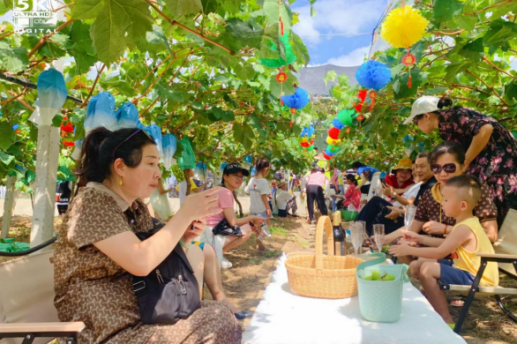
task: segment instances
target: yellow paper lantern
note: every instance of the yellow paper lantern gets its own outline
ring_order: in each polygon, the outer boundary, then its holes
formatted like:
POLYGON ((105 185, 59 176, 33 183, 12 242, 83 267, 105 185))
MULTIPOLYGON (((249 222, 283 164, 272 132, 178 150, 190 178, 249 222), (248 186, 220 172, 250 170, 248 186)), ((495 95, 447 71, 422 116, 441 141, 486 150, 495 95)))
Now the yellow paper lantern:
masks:
POLYGON ((308 142, 308 138, 307 137, 303 137, 301 141, 303 143, 307 143, 308 142))
POLYGON ((381 37, 396 48, 409 48, 416 43, 423 37, 429 22, 422 16, 418 10, 414 9, 410 6, 406 6, 403 8, 398 8, 391 10, 381 28, 381 37))
POLYGON ((342 141, 339 139, 334 139, 328 136, 326 140, 327 144, 332 145, 336 145, 340 143, 342 141))

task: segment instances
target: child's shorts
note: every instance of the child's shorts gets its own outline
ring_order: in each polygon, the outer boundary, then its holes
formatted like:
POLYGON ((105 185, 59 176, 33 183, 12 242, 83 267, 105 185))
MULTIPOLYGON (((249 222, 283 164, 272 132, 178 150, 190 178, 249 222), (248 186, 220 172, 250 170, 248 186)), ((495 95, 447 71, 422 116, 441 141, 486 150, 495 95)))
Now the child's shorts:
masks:
POLYGON ((472 285, 475 277, 470 273, 466 271, 456 268, 452 267, 453 261, 442 259, 437 261, 440 264, 441 268, 440 280, 442 284, 449 285, 472 285))

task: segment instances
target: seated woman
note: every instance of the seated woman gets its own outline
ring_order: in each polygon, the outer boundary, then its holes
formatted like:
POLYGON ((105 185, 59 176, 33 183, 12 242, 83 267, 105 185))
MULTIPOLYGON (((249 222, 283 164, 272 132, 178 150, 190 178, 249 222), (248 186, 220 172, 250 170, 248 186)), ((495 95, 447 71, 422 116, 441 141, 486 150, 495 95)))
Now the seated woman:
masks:
POLYGON ((241 218, 237 218, 234 210, 234 202, 236 197, 234 193, 241 185, 245 176, 249 176, 249 171, 243 168, 238 163, 229 164, 224 168, 221 188, 219 188, 218 194, 218 207, 221 211, 213 215, 207 217, 207 224, 204 236, 200 237, 202 241, 207 241, 215 246, 218 259, 221 263, 221 267, 227 269, 232 267, 232 263, 223 257, 223 253, 227 252, 237 247, 247 241, 250 237, 252 233, 252 228, 249 223, 256 222, 260 225, 265 219, 259 216, 252 216, 241 218), (229 227, 239 226, 241 230, 242 236, 227 235, 215 237, 212 229, 225 220, 229 227))
POLYGON ((54 256, 55 280, 55 304, 60 320, 64 322, 83 321, 87 327, 79 334, 78 342, 86 343, 241 343, 241 329, 228 304, 221 301, 202 301, 199 309, 186 318, 169 325, 143 324, 133 289, 133 276, 146 276, 152 271, 179 245, 183 247, 197 280, 201 295, 202 279, 208 285, 215 299, 226 300, 223 291, 216 292, 220 285, 214 252, 209 245, 202 250, 199 246, 191 246, 191 241, 202 232, 205 226, 204 218, 218 212, 216 189, 197 194, 186 198, 182 206, 163 228, 144 241, 139 240, 135 233, 153 231, 153 223, 146 206, 139 200, 148 198, 157 186, 161 173, 158 166, 159 154, 153 139, 140 129, 122 129, 112 132, 104 128, 97 128, 87 136, 83 145, 78 176, 83 186, 74 199, 60 229, 54 256), (206 261, 206 257, 212 257, 212 262, 206 261))
POLYGON ((401 195, 408 190, 409 187, 415 183, 412 176, 412 162, 410 158, 404 158, 399 161, 397 166, 392 170, 392 174, 386 176, 385 181, 384 181, 386 185, 393 188, 393 194, 389 196, 395 199, 395 195, 401 195))
MULTIPOLYGON (((403 211, 400 207, 413 204, 421 190, 422 183, 414 184, 414 181, 421 179, 421 174, 417 174, 417 168, 414 180, 407 175, 412 176, 407 168, 413 169, 410 159, 403 159, 399 161, 398 166, 393 170, 394 174, 387 177, 385 181, 390 180, 389 185, 385 184, 385 188, 383 189, 383 193, 387 198, 391 198, 389 202, 386 198, 375 196, 369 200, 358 215, 357 220, 361 220, 366 222, 366 229, 369 236, 373 236, 373 224, 385 224, 385 234, 389 234, 400 228, 404 225, 403 211), (406 186, 407 189, 400 196, 401 189, 395 189, 394 186, 401 187, 406 186)), ((416 159, 416 165, 418 160, 425 161, 428 166, 427 158, 427 153, 422 153, 420 158, 416 159)), ((426 177, 427 181, 432 175, 428 167, 429 174, 426 177)), ((420 173, 423 170, 419 169, 420 173)))
POLYGON ((361 192, 358 190, 356 190, 358 183, 355 176, 349 173, 346 177, 346 182, 349 187, 345 192, 345 196, 337 195, 332 196, 339 199, 343 199, 343 208, 350 208, 349 206, 353 207, 358 212, 361 200, 361 192))
MULTIPOLYGON (((465 162, 465 153, 463 148, 458 144, 454 142, 444 142, 435 148, 431 155, 430 159, 432 172, 438 182, 430 189, 425 192, 420 199, 414 220, 409 230, 418 233, 422 231, 427 234, 437 236, 447 236, 452 230, 456 222, 454 218, 446 216, 441 205, 443 199, 441 191, 447 181, 451 178, 462 174, 465 162)), ((478 217, 481 224, 489 238, 493 242, 497 239, 498 235, 497 218, 497 210, 493 202, 493 198, 490 190, 487 185, 482 184, 482 195, 478 203, 473 212, 476 217, 478 217)), ((385 244, 391 243, 395 240, 403 236, 403 230, 398 230, 385 237, 385 244)), ((411 260, 407 258, 408 263, 411 260)))

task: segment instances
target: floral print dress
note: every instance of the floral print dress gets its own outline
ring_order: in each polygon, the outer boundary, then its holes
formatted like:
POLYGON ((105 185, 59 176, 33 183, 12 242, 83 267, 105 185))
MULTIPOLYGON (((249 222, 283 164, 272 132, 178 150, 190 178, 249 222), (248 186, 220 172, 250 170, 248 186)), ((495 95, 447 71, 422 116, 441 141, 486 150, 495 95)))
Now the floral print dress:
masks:
POLYGON ((498 224, 501 225, 509 209, 516 209, 517 201, 517 142, 511 132, 493 118, 464 107, 454 107, 441 112, 439 119, 439 130, 441 138, 446 141, 453 141, 462 145, 467 152, 473 138, 478 134, 482 126, 489 124, 493 127, 493 132, 487 145, 471 163, 466 172, 476 176, 491 189, 495 204, 498 210, 498 224))

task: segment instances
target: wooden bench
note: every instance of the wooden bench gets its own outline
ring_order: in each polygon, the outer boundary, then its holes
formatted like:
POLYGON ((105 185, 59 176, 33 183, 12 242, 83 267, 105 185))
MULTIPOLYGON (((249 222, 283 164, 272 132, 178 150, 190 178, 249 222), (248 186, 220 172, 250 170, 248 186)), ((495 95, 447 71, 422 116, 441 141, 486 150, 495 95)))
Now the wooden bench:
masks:
MULTIPOLYGON (((54 268, 52 262, 53 251, 46 251, 41 253, 29 255, 0 264, 0 343, 33 343, 37 338, 37 343, 46 343, 57 337, 66 338, 66 343, 77 343, 77 336, 86 326, 81 322, 59 322, 57 312, 54 306, 54 268)), ((33 252, 46 246, 39 246, 26 252, 33 252)), ((53 239, 45 244, 50 245, 53 239)), ((13 256, 12 252, 7 256, 13 256)))

